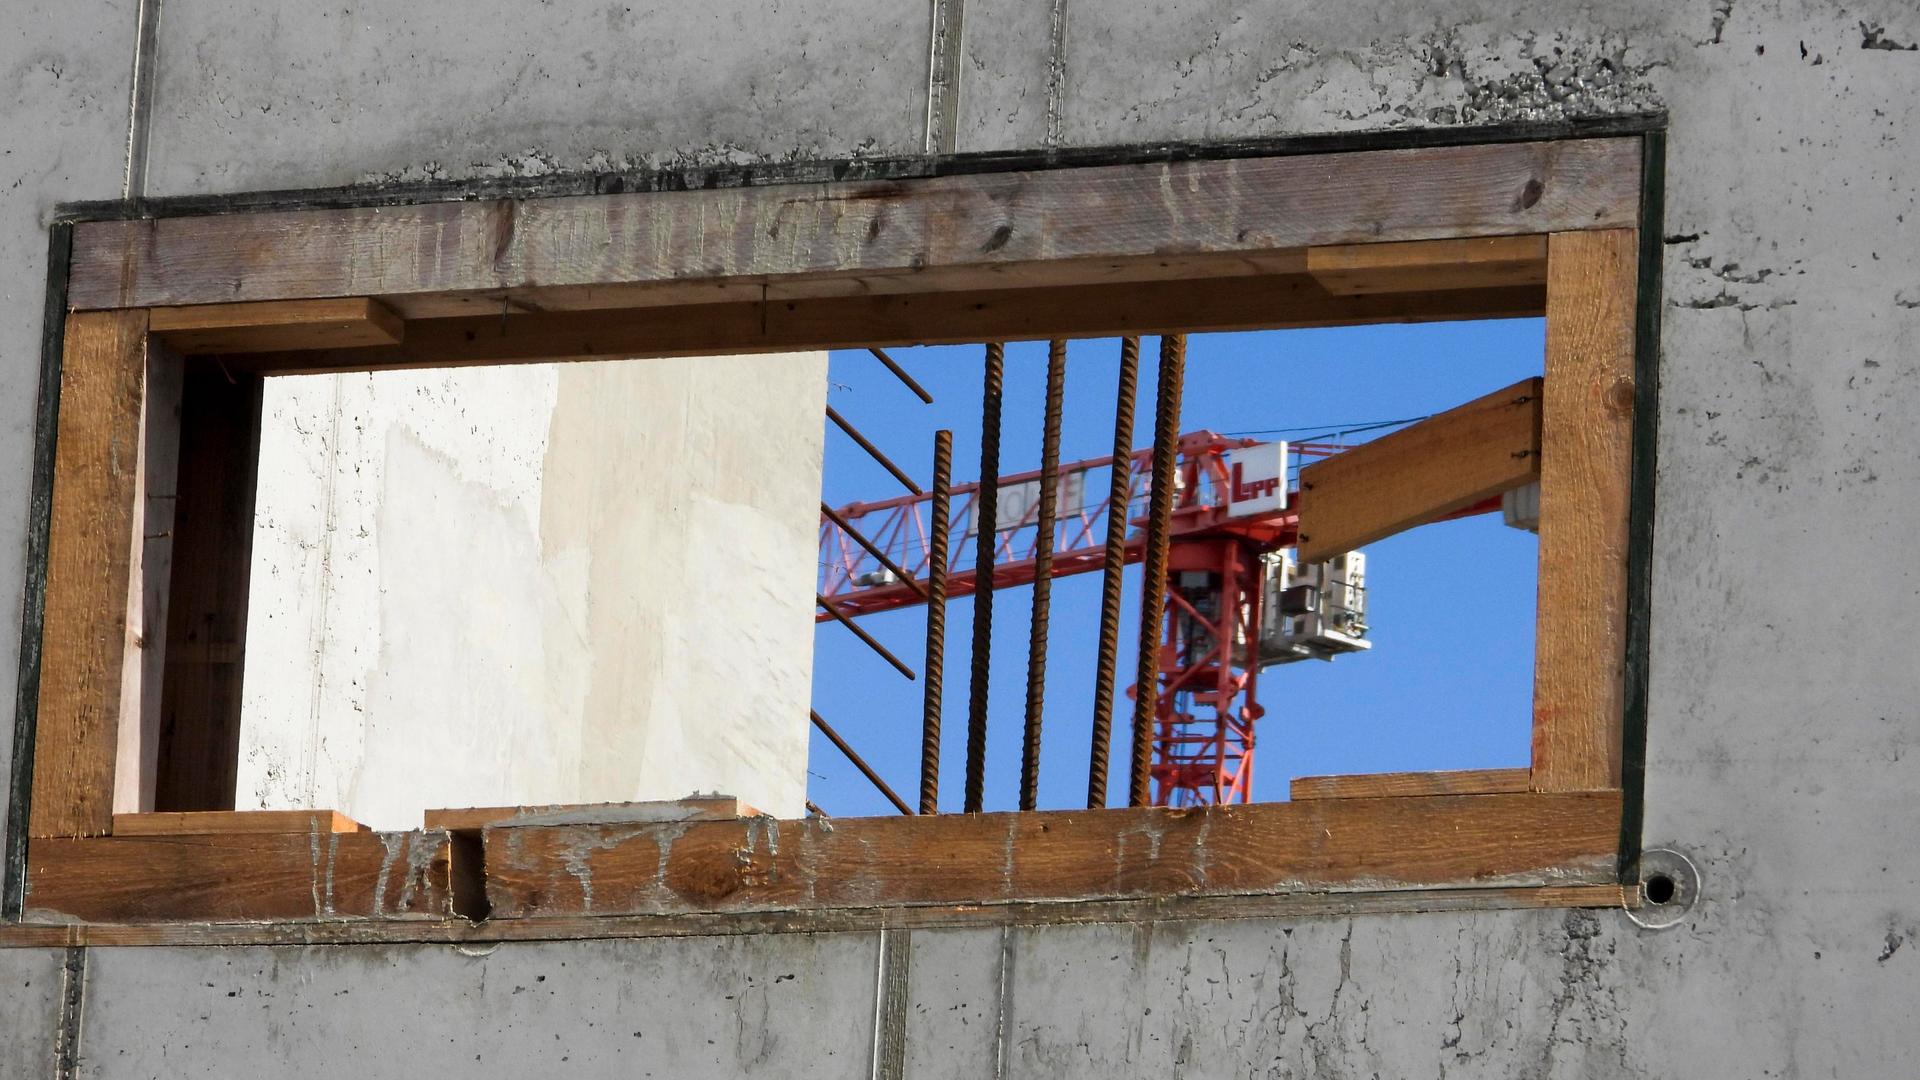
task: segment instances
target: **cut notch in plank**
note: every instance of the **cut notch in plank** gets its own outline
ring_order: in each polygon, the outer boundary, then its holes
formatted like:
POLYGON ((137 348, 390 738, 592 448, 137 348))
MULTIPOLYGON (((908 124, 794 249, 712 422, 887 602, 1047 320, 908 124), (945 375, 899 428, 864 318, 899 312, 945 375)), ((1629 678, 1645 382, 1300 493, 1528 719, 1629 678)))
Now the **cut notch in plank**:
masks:
POLYGON ((1638 249, 1634 229, 1555 234, 1550 241, 1542 458, 1532 773, 1535 790, 1558 791, 1616 787, 1621 783, 1626 633, 1627 562, 1634 397, 1634 360, 1638 249))
POLYGON ((733 796, 691 796, 686 799, 619 803, 531 805, 521 806, 431 809, 424 812, 424 824, 427 829, 473 830, 499 826, 554 824, 654 824, 688 821, 726 820, 757 815, 753 807, 742 807, 733 796))
POLYGON ((1445 515, 1540 478, 1542 379, 1532 378, 1304 467, 1300 472, 1299 558, 1303 563, 1324 560, 1445 515))
POLYGON ((160 812, 113 815, 112 835, 118 837, 180 835, 269 834, 351 833, 369 831, 366 827, 340 812, 331 810, 258 810, 252 811, 160 812))
POLYGON ((1529 235, 1409 242, 1341 245, 1310 248, 1305 254, 1306 271, 1328 291, 1336 295, 1533 285, 1544 284, 1546 274, 1547 236, 1529 235))
POLYGON ((95 836, 110 831, 132 550, 148 345, 146 310, 72 313, 67 319, 60 374, 60 403, 45 584, 45 602, 29 828, 32 837, 95 836))
POLYGON ((1375 797, 1518 793, 1529 790, 1529 770, 1525 768, 1331 775, 1297 777, 1290 781, 1290 799, 1297 800, 1375 797))
POLYGON ((395 345, 404 337, 404 322, 388 306, 370 297, 339 298, 217 304, 152 308, 151 331, 180 353, 208 353, 260 352, 395 345))

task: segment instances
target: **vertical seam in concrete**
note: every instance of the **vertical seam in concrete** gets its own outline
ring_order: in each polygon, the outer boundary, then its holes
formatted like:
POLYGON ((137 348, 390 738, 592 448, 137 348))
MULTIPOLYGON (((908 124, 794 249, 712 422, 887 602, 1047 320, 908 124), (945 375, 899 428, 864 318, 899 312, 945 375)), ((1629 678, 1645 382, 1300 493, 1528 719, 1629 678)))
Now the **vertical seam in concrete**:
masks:
POLYGON ((140 0, 137 16, 137 31, 130 83, 129 120, 126 167, 123 182, 123 197, 130 202, 146 196, 149 136, 157 54, 158 27, 161 15, 162 0, 140 0))
POLYGON ((84 947, 70 946, 65 949, 63 968, 63 984, 55 1046, 54 1075, 57 1080, 73 1080, 78 1076, 88 952, 84 947))
POLYGON ((884 929, 880 931, 876 979, 872 1078, 876 1080, 903 1080, 911 961, 911 931, 904 929, 884 929))
POLYGON ((1046 88, 1046 125, 1045 144, 1049 147, 1061 145, 1063 128, 1062 105, 1066 75, 1066 52, 1067 0, 1052 0, 1050 19, 1050 47, 1046 88))
POLYGON ((1012 1011, 1013 927, 1002 927, 994 1045, 995 1049, 994 1080, 1006 1080, 1009 1066, 1009 1041, 1012 1036, 1012 1011))
POLYGON ((957 117, 961 80, 964 39, 964 0, 932 0, 926 126, 924 149, 928 154, 950 154, 955 152, 957 144, 957 117))

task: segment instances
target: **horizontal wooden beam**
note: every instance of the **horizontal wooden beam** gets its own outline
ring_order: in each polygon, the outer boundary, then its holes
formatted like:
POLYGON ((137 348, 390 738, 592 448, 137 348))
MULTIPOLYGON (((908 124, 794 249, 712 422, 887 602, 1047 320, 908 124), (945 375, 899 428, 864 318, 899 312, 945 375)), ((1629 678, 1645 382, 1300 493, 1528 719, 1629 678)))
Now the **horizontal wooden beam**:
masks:
POLYGON ((964 904, 910 907, 857 907, 787 911, 624 916, 567 916, 482 921, 413 919, 117 924, 0 924, 0 948, 370 944, 387 943, 481 944, 508 941, 600 940, 985 927, 1029 927, 1261 918, 1319 918, 1374 914, 1578 908, 1636 908, 1642 903, 1637 885, 1612 884, 1267 894, 1250 896, 1182 896, 1145 900, 1018 903, 997 905, 964 904))
POLYGON ((42 839, 30 841, 25 918, 30 921, 129 923, 164 921, 322 920, 453 917, 449 836, 443 832, 323 832, 316 829, 307 833, 244 833, 42 839))
POLYGON ((651 827, 590 825, 489 828, 485 832, 488 899, 495 919, 559 915, 610 915, 767 910, 865 905, 994 904, 1036 901, 1254 894, 1286 891, 1603 883, 1614 880, 1621 804, 1618 792, 1354 799, 1212 807, 1180 812, 1158 808, 792 821, 757 819, 651 827))
POLYGON ((540 290, 708 280, 910 275, 917 293, 952 288, 942 278, 988 267, 1031 268, 1071 261, 1221 254, 1242 257, 1327 244, 1371 243, 1631 226, 1639 197, 1639 140, 1616 138, 956 175, 922 180, 752 187, 693 191, 82 223, 76 226, 68 302, 81 309, 364 296, 392 298, 494 291, 527 306, 541 307, 540 290))
POLYGON ((115 837, 260 833, 267 834, 296 833, 303 837, 312 832, 329 833, 367 832, 367 827, 334 810, 257 810, 253 811, 160 812, 113 815, 112 833, 115 837))
POLYGON ((1404 243, 1355 244, 1312 248, 1305 252, 1306 271, 1331 293, 1346 295, 1365 293, 1545 284, 1546 278, 1547 239, 1543 234, 1404 243))
POLYGON ((1298 558, 1304 562, 1324 560, 1412 527, 1437 520, 1454 511, 1540 478, 1540 407, 1542 380, 1534 377, 1388 435, 1310 464, 1300 471, 1298 558))
POLYGON ((400 317, 383 303, 365 296, 328 299, 215 304, 189 307, 157 307, 151 311, 151 331, 181 353, 262 352, 387 345, 400 341, 405 327, 400 317))
POLYGON ((1290 797, 1294 800, 1378 797, 1516 793, 1529 791, 1529 770, 1525 768, 1309 776, 1294 778, 1290 783, 1290 797))
POLYGON ((583 824, 660 823, 697 820, 728 820, 756 813, 751 807, 742 807, 733 796, 698 796, 677 800, 619 803, 532 805, 528 806, 430 809, 423 814, 427 829, 475 830, 490 826, 521 824, 583 824))
POLYGON ((767 304, 757 303, 579 312, 550 312, 410 322, 404 342, 387 348, 256 354, 222 358, 228 369, 283 374, 620 358, 704 355, 1143 334, 1539 316, 1544 309, 1544 286, 1526 286, 1434 292, 1334 296, 1305 274, 911 296, 892 295, 767 304))

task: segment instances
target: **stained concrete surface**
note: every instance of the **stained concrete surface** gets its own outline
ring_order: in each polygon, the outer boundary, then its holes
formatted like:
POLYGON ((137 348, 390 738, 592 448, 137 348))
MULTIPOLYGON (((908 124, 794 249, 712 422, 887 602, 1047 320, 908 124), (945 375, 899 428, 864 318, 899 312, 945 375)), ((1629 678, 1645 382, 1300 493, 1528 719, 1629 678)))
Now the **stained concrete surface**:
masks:
POLYGON ((53 949, 0 949, 0 1077, 37 1077, 50 1075, 56 1054, 65 979, 65 951, 53 949))
MULTIPOLYGON (((1920 612, 1920 462, 1910 433, 1920 415, 1920 203, 1913 135, 1920 108, 1920 11, 1901 1, 1760 0, 1319 5, 1180 0, 1144 6, 1064 0, 1064 48, 1037 48, 1030 11, 994 20, 995 2, 976 0, 959 116, 961 149, 1214 138, 1580 117, 1665 108, 1670 118, 1646 840, 1690 854, 1703 872, 1700 905, 1672 930, 1645 932, 1617 913, 1528 912, 1018 931, 1007 973, 994 966, 997 933, 948 944, 953 1027, 913 1018, 909 1075, 958 1075, 930 1046, 978 1047, 973 1025, 998 1016, 993 1046, 1012 1074, 1110 1075, 1116 1059, 1192 1076, 1890 1076, 1915 1072, 1916 870, 1916 612, 1920 612), (1004 977, 1012 994, 978 1013, 981 988, 1004 977)), ((545 96, 531 123, 496 75, 477 99, 443 67, 384 64, 382 77, 415 91, 358 88, 372 37, 335 41, 226 4, 168 0, 154 160, 169 192, 497 170, 529 143, 564 169, 600 163, 574 136, 607 123, 604 97, 545 96), (365 99, 387 118, 418 97, 397 139, 354 110, 365 99), (275 135, 275 109, 298 135, 275 135)), ((920 145, 910 121, 925 99, 924 11, 848 0, 821 17, 852 32, 803 64, 809 80, 854 56, 886 76, 878 107, 859 77, 843 97, 765 93, 796 61, 751 28, 706 44, 728 56, 724 88, 693 71, 710 51, 659 51, 658 109, 688 122, 660 136, 638 119, 615 121, 641 157, 716 151, 760 160, 920 145), (913 57, 898 52, 904 21, 919 20, 913 57)), ((199 1038, 178 998, 199 966, 258 950, 122 953, 101 949, 96 962, 179 981, 103 980, 102 1010, 174 1025, 87 1027, 92 1060, 160 1055, 199 1038)), ((317 1055, 445 1015, 412 979, 368 982, 382 1006, 302 1048, 317 1055)), ((24 502, 24 439, 0 463, 0 550, 16 551, 24 502)), ((102 139, 34 127, 23 143, 38 162, 112 152, 111 124, 102 139)), ((281 950, 262 983, 292 993, 327 970, 312 951, 281 950)), ((443 55, 416 16, 392 16, 381 57, 443 55)), ((57 178, 33 194, 0 193, 9 222, 68 193, 57 178)), ((431 966, 432 947, 378 947, 353 963, 431 966)), ((587 5, 546 5, 556 42, 576 41, 587 5)), ((601 969, 572 993, 582 1009, 623 986, 623 974, 601 969)), ((264 1009, 246 1025, 218 1025, 239 1046, 287 1016, 264 1009)), ((0 380, 31 386, 31 355, 6 346, 0 380)), ((128 14, 103 4, 62 7, 67 25, 128 14)), ((564 44, 534 50, 548 73, 573 63, 564 44)), ((248 1066, 272 1070, 287 1060, 245 1050, 248 1066)), ((16 393, 0 398, 9 418, 28 415, 16 393)), ((688 1068, 688 1075, 733 1075, 730 1064, 688 1068)), ((48 84, 57 106, 79 108, 64 86, 48 84)), ((915 994, 933 995, 943 983, 914 975, 915 994)))
POLYGON ((238 794, 241 809, 332 807, 376 828, 418 828, 424 808, 659 800, 718 790, 777 817, 804 814, 826 355, 818 352, 273 379, 267 386, 252 576, 238 794))

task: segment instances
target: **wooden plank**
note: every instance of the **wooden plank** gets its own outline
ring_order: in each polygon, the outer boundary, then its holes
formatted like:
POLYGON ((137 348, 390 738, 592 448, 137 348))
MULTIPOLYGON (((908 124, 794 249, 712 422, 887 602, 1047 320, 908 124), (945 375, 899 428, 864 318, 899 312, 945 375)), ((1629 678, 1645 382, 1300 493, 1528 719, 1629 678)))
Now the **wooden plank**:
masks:
POLYGON ((1290 784, 1290 797, 1295 800, 1376 797, 1514 793, 1529 791, 1529 770, 1525 768, 1309 776, 1293 778, 1290 784))
POLYGON ((1388 435, 1310 464, 1300 471, 1299 557, 1304 563, 1330 558, 1536 480, 1540 474, 1541 379, 1534 377, 1388 435))
POLYGON ((507 941, 601 940, 1019 926, 1049 926, 1263 918, 1318 918, 1387 913, 1638 907, 1638 886, 1616 884, 1177 897, 1148 900, 841 908, 788 911, 627 916, 562 916, 484 921, 415 919, 127 924, 0 924, 0 948, 262 945, 324 945, 394 943, 480 944, 507 941))
POLYGON ((151 310, 151 331, 181 353, 259 352, 386 345, 396 344, 403 336, 404 324, 398 315, 383 303, 365 296, 330 299, 211 304, 187 307, 161 307, 151 310))
POLYGON ((368 830, 346 815, 334 810, 257 810, 253 811, 179 812, 159 812, 113 815, 113 835, 117 837, 196 834, 295 833, 304 836, 311 832, 359 832, 368 830))
POLYGON ((1340 296, 1366 293, 1544 284, 1546 271, 1547 236, 1532 235, 1402 243, 1362 244, 1311 248, 1305 254, 1307 272, 1330 292, 1340 296))
POLYGON ((141 310, 73 314, 68 318, 60 378, 60 404, 49 542, 30 824, 33 837, 104 835, 110 828, 132 549, 131 541, 140 468, 139 449, 147 350, 147 315, 141 310))
POLYGON ((699 820, 728 820, 757 813, 750 807, 742 807, 733 796, 695 796, 678 800, 591 804, 563 804, 499 807, 432 809, 425 811, 424 822, 427 829, 474 830, 495 825, 522 824, 589 824, 656 823, 699 820))
POLYGON ((182 411, 182 432, 164 683, 161 692, 161 735, 153 808, 164 812, 233 810, 238 766, 244 660, 262 393, 260 377, 195 364, 187 374, 182 411))
POLYGON ((1348 799, 1168 810, 1161 808, 791 821, 760 818, 670 825, 579 825, 488 828, 485 837, 489 898, 494 918, 789 909, 846 906, 984 903, 1246 894, 1290 891, 1602 883, 1614 878, 1621 803, 1617 792, 1348 799))
POLYGON ((27 920, 135 923, 155 921, 413 918, 451 918, 449 837, 444 832, 322 832, 316 829, 307 833, 248 833, 40 839, 28 846, 27 920))
POLYGON ((1560 791, 1619 786, 1621 776, 1629 492, 1632 446, 1637 238, 1633 230, 1556 234, 1550 244, 1546 346, 1547 387, 1543 398, 1539 563, 1532 782, 1537 790, 1560 791))
POLYGON ((1539 316, 1544 310, 1544 286, 1335 297, 1305 274, 1144 284, 1100 285, 915 296, 883 295, 782 304, 723 304, 690 309, 650 308, 426 320, 410 323, 405 341, 390 348, 276 353, 222 358, 227 369, 283 374, 617 358, 731 354, 816 349, 1145 334, 1539 316))
MULTIPOLYGON (((1279 251, 1321 245, 1532 233, 1631 225, 1638 207, 1639 140, 1614 138, 955 175, 924 180, 769 186, 529 200, 226 215, 76 224, 69 302, 82 309, 353 296, 382 296, 764 276, 912 274, 923 291, 938 291, 948 270, 1124 257, 1279 251)), ((521 300, 539 307, 537 290, 521 300)))
POLYGON ((184 366, 180 357, 150 339, 142 417, 128 592, 113 802, 115 814, 136 813, 151 809, 157 773, 168 603, 169 599, 184 366))

